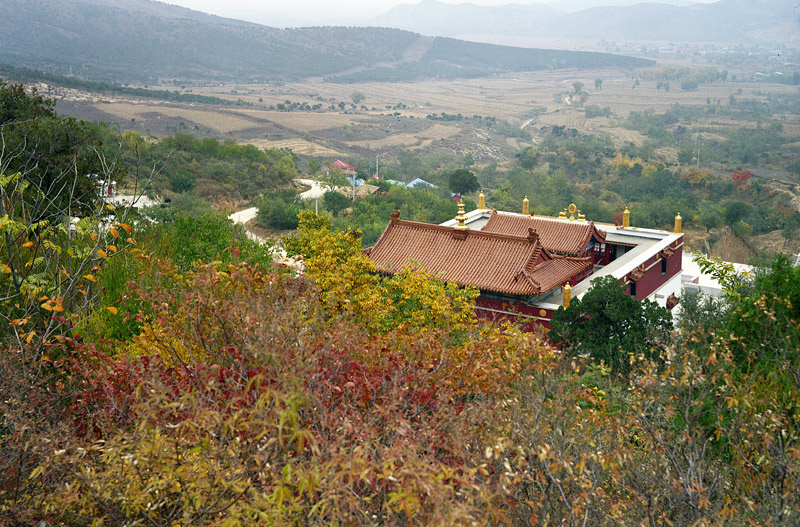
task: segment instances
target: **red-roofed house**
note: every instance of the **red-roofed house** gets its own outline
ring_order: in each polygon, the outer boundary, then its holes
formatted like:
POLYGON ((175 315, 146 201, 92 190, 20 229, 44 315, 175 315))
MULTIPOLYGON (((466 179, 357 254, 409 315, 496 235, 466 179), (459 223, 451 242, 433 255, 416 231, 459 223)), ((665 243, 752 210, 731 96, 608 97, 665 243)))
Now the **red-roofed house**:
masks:
POLYGON ((327 166, 331 171, 336 170, 341 171, 344 175, 348 176, 352 176, 357 174, 357 170, 352 166, 347 163, 340 160, 337 160, 334 162, 327 166))

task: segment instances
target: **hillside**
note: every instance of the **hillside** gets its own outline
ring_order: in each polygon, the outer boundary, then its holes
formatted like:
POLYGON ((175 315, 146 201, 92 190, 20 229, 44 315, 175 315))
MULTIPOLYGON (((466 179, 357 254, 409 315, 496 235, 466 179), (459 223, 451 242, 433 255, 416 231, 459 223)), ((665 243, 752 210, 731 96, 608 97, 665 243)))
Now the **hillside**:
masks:
POLYGON ((577 53, 555 57, 552 51, 479 47, 470 55, 484 57, 478 64, 464 64, 460 47, 449 43, 435 44, 427 54, 407 53, 418 49, 421 35, 396 29, 327 27, 296 29, 278 29, 213 16, 148 0, 125 2, 117 0, 5 0, 0 6, 0 62, 101 81, 122 82, 153 82, 157 80, 282 81, 343 74, 402 64, 401 77, 407 80, 435 76, 442 70, 450 77, 484 75, 505 71, 523 71, 547 66, 576 67, 613 64, 625 67, 635 67, 648 64, 638 59, 608 55, 584 55, 577 53), (508 53, 513 59, 502 59, 508 53))
POLYGON ((544 37, 564 39, 667 41, 675 42, 766 43, 781 43, 796 46, 800 17, 795 0, 765 1, 723 0, 709 4, 678 6, 653 2, 588 8, 575 11, 566 11, 539 4, 529 5, 510 4, 497 6, 478 6, 466 3, 454 4, 426 0, 417 4, 405 4, 395 7, 376 19, 375 24, 441 36, 462 37, 469 35, 516 37, 544 37))

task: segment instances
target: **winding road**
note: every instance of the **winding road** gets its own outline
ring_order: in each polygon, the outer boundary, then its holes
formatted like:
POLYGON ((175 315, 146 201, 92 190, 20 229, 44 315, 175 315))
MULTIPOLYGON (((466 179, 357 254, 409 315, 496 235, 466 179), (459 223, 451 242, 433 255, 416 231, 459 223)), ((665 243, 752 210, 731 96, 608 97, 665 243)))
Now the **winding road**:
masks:
MULTIPOLYGON (((294 181, 302 185, 310 188, 300 194, 301 198, 306 199, 315 199, 320 198, 324 195, 325 191, 318 182, 310 179, 295 179, 294 181)), ((229 219, 235 224, 240 224, 244 225, 257 216, 257 207, 252 207, 230 214, 229 219)), ((246 230, 248 236, 252 239, 261 242, 265 241, 256 235, 246 230)))

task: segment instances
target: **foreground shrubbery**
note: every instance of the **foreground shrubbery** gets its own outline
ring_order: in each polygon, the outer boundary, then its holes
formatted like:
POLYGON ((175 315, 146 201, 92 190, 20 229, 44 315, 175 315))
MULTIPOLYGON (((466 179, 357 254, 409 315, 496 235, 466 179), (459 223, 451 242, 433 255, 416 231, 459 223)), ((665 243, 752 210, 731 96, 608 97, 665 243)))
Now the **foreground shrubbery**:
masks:
MULTIPOLYGON (((326 220, 306 214, 293 244, 307 254, 307 277, 296 277, 244 262, 197 264, 187 271, 145 249, 135 255, 141 275, 132 277, 126 293, 137 301, 140 332, 129 341, 90 341, 70 332, 43 342, 4 350, 0 435, 0 524, 113 525, 442 525, 465 524, 560 525, 792 523, 799 511, 798 384, 790 374, 799 362, 792 336, 782 350, 742 366, 736 346, 742 337, 708 337, 709 328, 682 331, 679 345, 662 345, 657 362, 633 353, 628 380, 600 366, 562 357, 536 336, 477 324, 469 314, 469 291, 457 290, 412 271, 392 278, 379 278, 360 254, 357 234, 332 231, 326 220)), ((796 309, 766 298, 767 312, 734 310, 730 325, 743 316, 797 321, 796 309)), ((786 281, 798 278, 781 268, 786 281)))

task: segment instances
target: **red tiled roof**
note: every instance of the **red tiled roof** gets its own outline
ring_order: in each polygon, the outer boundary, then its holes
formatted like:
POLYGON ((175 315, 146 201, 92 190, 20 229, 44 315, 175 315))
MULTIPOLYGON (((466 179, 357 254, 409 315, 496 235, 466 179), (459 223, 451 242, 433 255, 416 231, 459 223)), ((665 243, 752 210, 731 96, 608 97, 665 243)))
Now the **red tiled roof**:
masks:
POLYGON ((514 295, 540 295, 560 285, 590 265, 590 259, 554 257, 544 250, 537 236, 516 236, 434 225, 402 220, 394 213, 390 223, 379 240, 367 253, 381 271, 391 273, 400 272, 405 266, 418 264, 427 271, 447 281, 454 281, 461 285, 472 285, 482 290, 514 295))
POLYGON ((336 160, 335 162, 331 163, 330 167, 333 169, 336 169, 349 171, 356 172, 356 169, 352 166, 347 163, 340 160, 336 160))
POLYGON ((532 229, 538 233, 542 244, 548 251, 568 255, 578 256, 583 254, 592 237, 601 242, 605 240, 605 234, 597 229, 593 222, 572 222, 561 220, 515 214, 501 214, 493 211, 488 221, 484 226, 482 231, 520 236, 525 235, 532 229))

